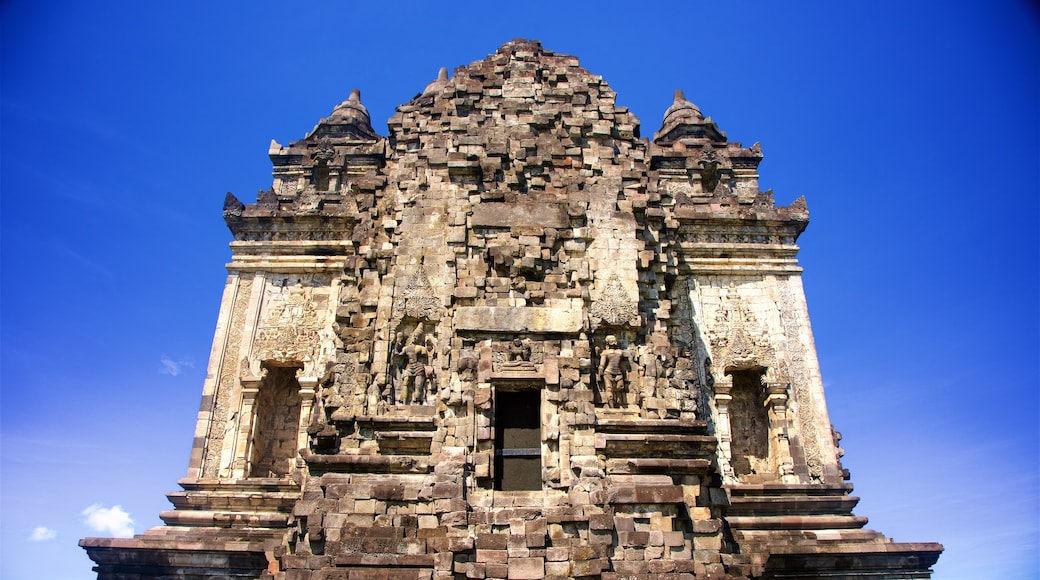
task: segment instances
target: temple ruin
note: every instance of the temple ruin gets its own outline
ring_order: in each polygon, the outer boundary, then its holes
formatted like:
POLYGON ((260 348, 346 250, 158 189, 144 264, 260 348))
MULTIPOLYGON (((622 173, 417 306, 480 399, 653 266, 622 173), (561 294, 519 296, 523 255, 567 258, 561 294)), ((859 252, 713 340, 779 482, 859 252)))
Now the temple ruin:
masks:
POLYGON ((400 578, 927 579, 943 547, 934 543, 895 543, 863 526, 827 410, 796 254, 809 215, 803 198, 783 207, 758 186, 761 147, 736 144, 678 90, 652 140, 640 137, 640 123, 601 78, 534 41, 516 40, 481 61, 442 74, 392 115, 385 138, 376 132, 356 90, 300 141, 270 147, 274 183, 248 205, 228 193, 223 212, 234 241, 187 474, 159 526, 131 539, 82 539, 100 580, 151 578, 377 579, 400 578))

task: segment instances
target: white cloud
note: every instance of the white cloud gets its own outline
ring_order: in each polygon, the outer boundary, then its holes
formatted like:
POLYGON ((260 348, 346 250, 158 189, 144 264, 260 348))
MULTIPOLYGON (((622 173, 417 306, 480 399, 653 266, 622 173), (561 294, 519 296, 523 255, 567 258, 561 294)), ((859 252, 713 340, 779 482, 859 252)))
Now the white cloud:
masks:
POLYGON ((121 506, 117 505, 107 509, 100 504, 94 504, 83 510, 82 514, 88 527, 97 532, 120 538, 128 538, 134 536, 133 521, 129 514, 122 510, 121 506))
POLYGON ((28 539, 29 541, 38 542, 51 540, 57 538, 57 531, 43 526, 36 526, 33 530, 28 539))
POLYGON ((176 376, 180 374, 185 367, 190 368, 194 368, 194 361, 189 358, 185 357, 175 361, 170 357, 164 354, 160 358, 161 367, 158 371, 162 374, 168 374, 172 376, 176 376))

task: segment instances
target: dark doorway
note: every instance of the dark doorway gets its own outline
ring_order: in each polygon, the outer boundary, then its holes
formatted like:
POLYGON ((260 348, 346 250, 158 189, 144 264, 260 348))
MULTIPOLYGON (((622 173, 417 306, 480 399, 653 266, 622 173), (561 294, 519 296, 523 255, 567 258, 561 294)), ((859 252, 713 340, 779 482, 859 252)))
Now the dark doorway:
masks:
POLYGON ((540 416, 541 391, 536 389, 514 391, 496 390, 494 423, 495 433, 495 470, 494 489, 503 491, 542 490, 541 465, 541 439, 540 416))

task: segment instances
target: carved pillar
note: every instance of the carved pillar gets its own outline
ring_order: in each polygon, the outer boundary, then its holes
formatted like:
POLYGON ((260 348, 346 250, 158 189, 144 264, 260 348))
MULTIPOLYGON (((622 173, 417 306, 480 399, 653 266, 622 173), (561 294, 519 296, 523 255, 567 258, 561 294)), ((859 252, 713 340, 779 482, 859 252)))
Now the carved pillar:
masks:
POLYGON ((734 482, 736 478, 731 463, 732 454, 731 445, 732 440, 731 425, 729 414, 729 405, 732 400, 732 378, 727 376, 716 378, 714 386, 714 399, 718 417, 716 430, 719 443, 718 454, 719 467, 725 482, 734 482))
POLYGON ((769 425, 771 444, 771 453, 779 475, 784 483, 796 483, 797 481, 794 471, 787 431, 787 406, 788 396, 786 383, 767 383, 765 405, 769 414, 769 425))
POLYGON ((241 400, 239 408, 239 421, 237 438, 233 447, 234 455, 231 465, 231 474, 221 472, 221 477, 230 477, 234 479, 242 479, 248 477, 250 469, 250 460, 256 417, 256 400, 259 390, 262 377, 253 377, 241 380, 241 400))
POLYGON ((300 417, 297 435, 297 445, 296 464, 297 468, 303 468, 305 465, 303 460, 298 451, 305 448, 308 443, 308 436, 307 429, 311 422, 318 382, 318 378, 314 377, 300 377, 302 370, 297 372, 297 379, 300 385, 299 393, 301 409, 300 410, 300 417))

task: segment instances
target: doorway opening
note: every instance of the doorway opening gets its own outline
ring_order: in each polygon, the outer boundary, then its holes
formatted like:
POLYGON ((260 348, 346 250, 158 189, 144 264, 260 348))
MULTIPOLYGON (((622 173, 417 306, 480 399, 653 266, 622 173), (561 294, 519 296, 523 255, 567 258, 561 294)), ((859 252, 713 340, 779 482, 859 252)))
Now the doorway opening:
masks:
POLYGON ((541 391, 537 389, 530 389, 511 391, 496 389, 495 396, 494 426, 495 430, 495 456, 494 489, 502 491, 526 491, 542 489, 541 434, 540 419, 541 391))

